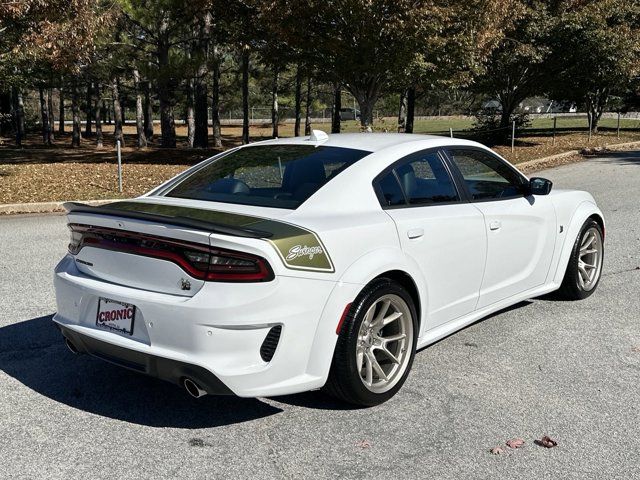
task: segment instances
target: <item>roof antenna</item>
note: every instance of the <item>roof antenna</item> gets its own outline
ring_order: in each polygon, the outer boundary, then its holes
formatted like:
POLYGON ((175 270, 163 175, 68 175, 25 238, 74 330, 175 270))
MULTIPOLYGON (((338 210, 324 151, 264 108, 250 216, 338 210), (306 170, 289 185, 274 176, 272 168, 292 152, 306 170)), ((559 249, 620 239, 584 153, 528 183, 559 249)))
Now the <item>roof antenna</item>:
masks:
POLYGON ((309 139, 309 141, 315 142, 319 142, 328 140, 329 136, 324 131, 320 130, 312 130, 309 139))

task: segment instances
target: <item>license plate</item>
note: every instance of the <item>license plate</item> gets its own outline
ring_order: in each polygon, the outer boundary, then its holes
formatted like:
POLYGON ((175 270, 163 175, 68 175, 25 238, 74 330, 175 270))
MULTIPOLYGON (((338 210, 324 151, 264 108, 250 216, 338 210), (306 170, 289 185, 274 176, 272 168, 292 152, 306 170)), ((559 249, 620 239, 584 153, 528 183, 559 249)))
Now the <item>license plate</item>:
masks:
POLYGON ((99 301, 96 323, 98 327, 127 334, 132 336, 136 309, 137 308, 133 305, 104 298, 100 298, 99 301))

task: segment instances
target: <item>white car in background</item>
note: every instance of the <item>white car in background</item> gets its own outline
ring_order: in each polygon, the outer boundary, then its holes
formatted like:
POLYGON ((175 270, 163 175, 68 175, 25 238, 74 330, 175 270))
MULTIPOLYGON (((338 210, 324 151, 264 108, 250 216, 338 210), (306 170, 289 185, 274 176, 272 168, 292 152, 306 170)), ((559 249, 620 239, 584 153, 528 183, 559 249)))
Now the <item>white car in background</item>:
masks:
POLYGON ((310 137, 270 140, 232 149, 197 165, 140 198, 96 207, 67 203, 71 240, 68 253, 54 271, 58 310, 54 318, 72 352, 92 354, 110 362, 184 386, 191 395, 232 394, 248 397, 281 395, 322 388, 346 402, 374 406, 392 397, 406 380, 417 350, 479 319, 522 300, 556 291, 566 299, 582 299, 593 293, 601 276, 605 221, 590 193, 552 190, 550 181, 538 178, 529 179, 489 149, 475 142, 442 137, 398 134, 344 134, 331 136, 315 131, 310 137))

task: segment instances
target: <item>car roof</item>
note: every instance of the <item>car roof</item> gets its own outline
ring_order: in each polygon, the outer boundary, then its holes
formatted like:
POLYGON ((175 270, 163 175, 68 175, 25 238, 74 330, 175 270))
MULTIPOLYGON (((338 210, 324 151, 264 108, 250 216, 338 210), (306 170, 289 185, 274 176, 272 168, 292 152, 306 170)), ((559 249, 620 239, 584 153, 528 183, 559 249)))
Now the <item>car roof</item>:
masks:
POLYGON ((247 146, 258 145, 283 144, 306 144, 313 143, 324 146, 347 148, 356 149, 366 151, 373 153, 386 148, 408 143, 422 141, 432 141, 433 146, 442 146, 444 139, 448 145, 467 145, 472 142, 459 139, 441 136, 430 135, 395 133, 341 133, 337 134, 328 135, 328 139, 311 142, 310 136, 302 137, 284 138, 268 140, 250 144, 247 146))

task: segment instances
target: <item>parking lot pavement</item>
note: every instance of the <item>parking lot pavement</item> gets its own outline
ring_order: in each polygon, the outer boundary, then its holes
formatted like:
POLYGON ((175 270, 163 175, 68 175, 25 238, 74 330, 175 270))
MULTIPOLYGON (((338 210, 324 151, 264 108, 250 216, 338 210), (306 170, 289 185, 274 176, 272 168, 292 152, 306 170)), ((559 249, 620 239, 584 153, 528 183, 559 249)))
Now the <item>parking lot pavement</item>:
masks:
POLYGON ((195 401, 173 385, 128 372, 86 356, 75 357, 67 351, 49 318, 55 309, 51 270, 65 251, 68 235, 62 216, 0 218, 0 478, 15 478, 279 478, 630 478, 639 477, 640 367, 640 153, 624 153, 537 173, 554 181, 554 188, 583 188, 593 193, 607 218, 605 270, 598 292, 583 302, 564 302, 536 299, 494 315, 419 352, 408 380, 401 392, 385 405, 370 409, 350 409, 317 392, 272 399, 245 399, 209 396, 195 401), (524 448, 492 456, 489 449, 517 436, 525 440, 524 448), (547 434, 559 442, 556 448, 547 449, 533 445, 533 440, 547 434))

